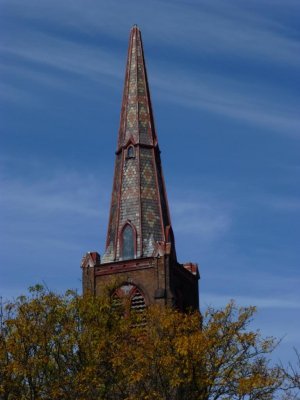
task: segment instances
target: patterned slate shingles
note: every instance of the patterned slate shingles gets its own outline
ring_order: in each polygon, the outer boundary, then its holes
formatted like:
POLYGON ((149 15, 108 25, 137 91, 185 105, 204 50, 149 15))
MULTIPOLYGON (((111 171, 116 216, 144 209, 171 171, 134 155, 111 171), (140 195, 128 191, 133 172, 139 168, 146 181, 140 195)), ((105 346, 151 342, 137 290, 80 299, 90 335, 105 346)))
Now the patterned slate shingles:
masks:
POLYGON ((110 214, 106 251, 102 259, 103 263, 113 261, 120 258, 121 254, 119 239, 120 233, 127 220, 136 227, 137 237, 137 256, 151 256, 154 242, 164 240, 164 230, 169 223, 167 205, 162 177, 159 152, 156 142, 156 135, 152 123, 153 119, 143 52, 140 32, 138 28, 133 28, 131 32, 129 56, 127 63, 126 82, 125 80, 119 135, 117 157, 110 214), (129 141, 135 143, 135 158, 127 158, 127 151, 126 147, 129 141))

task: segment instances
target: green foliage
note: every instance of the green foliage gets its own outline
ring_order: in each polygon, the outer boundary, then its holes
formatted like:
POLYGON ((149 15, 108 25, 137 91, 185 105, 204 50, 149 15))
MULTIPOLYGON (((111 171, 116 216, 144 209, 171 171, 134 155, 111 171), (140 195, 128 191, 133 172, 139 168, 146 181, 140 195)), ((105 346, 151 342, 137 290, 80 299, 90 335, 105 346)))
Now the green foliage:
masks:
POLYGON ((139 313, 121 314, 110 297, 79 296, 70 290, 64 295, 56 295, 38 285, 31 288, 29 297, 20 297, 6 307, 7 317, 0 336, 0 398, 4 400, 74 399, 83 400, 126 400, 156 399, 175 400, 180 399, 221 400, 268 400, 273 399, 281 386, 284 378, 281 367, 269 367, 268 356, 277 344, 272 338, 262 339, 259 332, 248 330, 255 308, 237 308, 232 302, 223 310, 209 309, 202 318, 199 313, 184 314, 172 309, 151 306, 143 315, 139 313))

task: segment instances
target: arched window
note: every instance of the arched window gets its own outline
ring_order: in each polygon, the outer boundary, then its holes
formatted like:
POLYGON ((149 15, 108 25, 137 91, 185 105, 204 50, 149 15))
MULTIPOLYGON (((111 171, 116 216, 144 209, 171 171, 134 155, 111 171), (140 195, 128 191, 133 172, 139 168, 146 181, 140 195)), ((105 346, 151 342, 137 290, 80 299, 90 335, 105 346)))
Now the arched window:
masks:
POLYGON ((130 259, 134 258, 134 233, 133 228, 128 223, 123 230, 122 233, 122 258, 125 259, 130 259))
POLYGON ((130 145, 127 150, 127 158, 133 158, 135 157, 135 153, 134 148, 132 145, 130 145))
POLYGON ((112 305, 115 310, 121 315, 125 315, 133 311, 133 312, 142 313, 146 308, 146 304, 145 299, 143 294, 138 287, 130 283, 127 283, 122 285, 115 290, 112 295, 112 305))

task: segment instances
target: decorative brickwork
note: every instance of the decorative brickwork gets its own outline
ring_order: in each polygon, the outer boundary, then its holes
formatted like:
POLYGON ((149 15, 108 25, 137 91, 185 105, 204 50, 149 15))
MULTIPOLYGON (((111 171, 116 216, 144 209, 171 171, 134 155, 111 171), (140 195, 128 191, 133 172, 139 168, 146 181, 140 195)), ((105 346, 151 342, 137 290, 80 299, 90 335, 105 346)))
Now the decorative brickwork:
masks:
POLYGON ((84 291, 91 291, 97 295, 102 291, 104 286, 114 281, 121 282, 120 288, 135 288, 135 296, 131 298, 135 308, 142 307, 146 304, 156 303, 174 305, 184 310, 190 307, 196 310, 199 306, 198 295, 198 283, 199 275, 197 265, 192 263, 178 264, 176 254, 175 245, 161 164, 160 153, 155 129, 140 29, 135 25, 131 30, 126 71, 115 165, 114 178, 109 219, 105 252, 101 261, 99 254, 95 259, 95 253, 89 253, 82 260, 84 291))

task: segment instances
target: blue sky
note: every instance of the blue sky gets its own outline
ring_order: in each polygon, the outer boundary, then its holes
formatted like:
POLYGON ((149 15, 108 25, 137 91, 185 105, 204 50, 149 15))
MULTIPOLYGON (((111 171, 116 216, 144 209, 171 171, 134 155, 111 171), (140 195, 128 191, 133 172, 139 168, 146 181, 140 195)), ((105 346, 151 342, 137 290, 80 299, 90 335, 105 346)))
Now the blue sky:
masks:
POLYGON ((107 223, 129 32, 131 26, 136 22, 142 31, 152 98, 179 260, 198 262, 201 270, 200 299, 202 310, 208 305, 223 306, 232 298, 242 305, 257 305, 259 310, 254 323, 265 334, 285 338, 275 356, 284 360, 292 357, 292 346, 300 347, 300 239, 300 118, 299 114, 300 90, 299 0, 252 0, 247 2, 238 0, 156 1, 26 0, 0 0, 1 112, 0 184, 1 225, 0 294, 6 300, 25 292, 27 286, 43 281, 52 289, 81 288, 80 259, 87 250, 103 252, 107 223))

